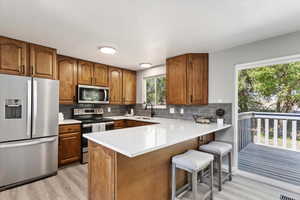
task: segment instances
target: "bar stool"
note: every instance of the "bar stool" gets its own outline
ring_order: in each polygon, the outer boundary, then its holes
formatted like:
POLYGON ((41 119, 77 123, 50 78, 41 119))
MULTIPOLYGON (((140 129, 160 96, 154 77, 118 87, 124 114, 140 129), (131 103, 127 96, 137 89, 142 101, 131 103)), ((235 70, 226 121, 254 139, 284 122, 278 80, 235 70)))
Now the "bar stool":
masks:
POLYGON ((232 181, 232 145, 227 143, 214 141, 208 144, 204 145, 201 145, 199 148, 200 151, 213 154, 216 159, 215 159, 218 163, 218 185, 219 191, 222 191, 222 184, 228 177, 229 181, 232 181), (229 174, 228 172, 224 178, 222 175, 222 164, 223 158, 226 156, 228 156, 229 174))
POLYGON ((192 188, 192 200, 199 200, 197 199, 198 193, 197 189, 198 183, 198 172, 205 170, 209 165, 210 167, 210 181, 209 190, 205 192, 202 198, 203 200, 207 198, 209 194, 211 200, 213 199, 213 162, 214 158, 213 155, 206 153, 194 150, 190 150, 185 153, 175 156, 172 159, 172 200, 175 200, 179 194, 183 194, 183 193, 191 188, 192 188), (184 170, 188 172, 188 183, 182 187, 178 190, 176 188, 176 168, 184 170))

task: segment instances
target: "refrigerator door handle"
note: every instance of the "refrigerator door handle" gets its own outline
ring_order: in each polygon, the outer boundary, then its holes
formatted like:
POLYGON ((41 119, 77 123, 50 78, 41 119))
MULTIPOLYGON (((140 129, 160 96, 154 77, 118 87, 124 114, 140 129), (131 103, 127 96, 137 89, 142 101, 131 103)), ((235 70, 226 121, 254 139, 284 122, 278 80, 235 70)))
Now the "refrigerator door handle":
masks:
POLYGON ((0 149, 13 148, 19 147, 30 146, 39 144, 46 143, 54 142, 57 138, 55 137, 53 138, 49 138, 41 139, 37 141, 23 142, 19 143, 21 142, 19 142, 8 144, 0 144, 0 149))
POLYGON ((35 135, 36 133, 35 126, 36 128, 37 112, 37 80, 33 80, 33 112, 32 127, 33 127, 32 130, 32 135, 35 135))
POLYGON ((27 131, 26 129, 27 136, 31 137, 31 115, 32 109, 31 111, 32 101, 32 81, 30 80, 28 80, 27 85, 27 123, 26 127, 27 125, 27 131))

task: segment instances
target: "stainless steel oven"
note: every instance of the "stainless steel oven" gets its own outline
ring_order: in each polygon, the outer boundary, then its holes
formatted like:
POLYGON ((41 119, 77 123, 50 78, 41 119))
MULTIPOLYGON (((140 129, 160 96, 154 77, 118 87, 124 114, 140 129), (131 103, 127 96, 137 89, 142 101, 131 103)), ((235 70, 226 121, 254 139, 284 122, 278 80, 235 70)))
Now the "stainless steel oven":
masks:
POLYGON ((107 87, 101 87, 85 85, 78 85, 78 103, 82 103, 97 104, 108 104, 109 102, 109 88, 107 87))
MULTIPOLYGON (((93 133, 94 132, 93 127, 94 126, 100 125, 99 126, 103 125, 104 129, 102 130, 97 130, 97 132, 102 131, 113 130, 114 126, 114 122, 112 121, 103 122, 97 123, 85 123, 83 120, 82 125, 82 135, 85 134, 93 133)), ((84 164, 88 162, 87 158, 88 156, 88 141, 86 138, 82 137, 81 138, 81 163, 84 164)))

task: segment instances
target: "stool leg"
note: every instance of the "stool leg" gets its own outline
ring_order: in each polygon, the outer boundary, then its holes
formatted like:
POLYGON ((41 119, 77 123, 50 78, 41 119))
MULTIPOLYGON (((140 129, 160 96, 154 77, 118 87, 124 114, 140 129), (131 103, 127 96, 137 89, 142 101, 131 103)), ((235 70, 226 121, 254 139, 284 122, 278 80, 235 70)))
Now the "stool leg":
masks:
POLYGON ((210 199, 213 200, 213 182, 214 176, 213 175, 214 167, 213 160, 210 164, 210 188, 211 194, 210 195, 210 199))
POLYGON ((218 164, 219 165, 218 170, 218 177, 219 187, 219 191, 222 191, 222 157, 220 154, 218 157, 219 160, 217 161, 219 161, 218 164))
POLYGON ((202 169, 199 173, 199 177, 200 175, 199 179, 200 177, 200 183, 203 183, 203 171, 202 169))
POLYGON ((192 189, 192 175, 193 174, 189 173, 187 175, 189 187, 189 189, 192 189))
POLYGON ((172 195, 171 193, 172 197, 171 195, 171 200, 175 200, 176 196, 176 165, 174 164, 172 164, 172 195))
POLYGON ((192 198, 193 200, 197 200, 197 175, 198 173, 197 172, 193 172, 192 175, 192 198))
POLYGON ((229 181, 232 181, 232 154, 231 150, 228 154, 229 169, 229 181))

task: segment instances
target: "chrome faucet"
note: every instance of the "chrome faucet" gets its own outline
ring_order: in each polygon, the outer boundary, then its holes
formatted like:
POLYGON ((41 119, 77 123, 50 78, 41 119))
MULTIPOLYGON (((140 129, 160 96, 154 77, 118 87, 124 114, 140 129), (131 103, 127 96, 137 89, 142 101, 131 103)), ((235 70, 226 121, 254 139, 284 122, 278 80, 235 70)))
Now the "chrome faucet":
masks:
POLYGON ((150 105, 151 115, 151 117, 153 117, 155 113, 154 112, 154 111, 152 103, 145 103, 145 110, 147 110, 148 106, 149 105, 150 105))

